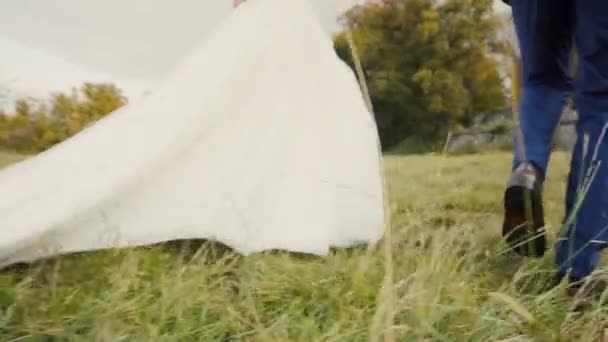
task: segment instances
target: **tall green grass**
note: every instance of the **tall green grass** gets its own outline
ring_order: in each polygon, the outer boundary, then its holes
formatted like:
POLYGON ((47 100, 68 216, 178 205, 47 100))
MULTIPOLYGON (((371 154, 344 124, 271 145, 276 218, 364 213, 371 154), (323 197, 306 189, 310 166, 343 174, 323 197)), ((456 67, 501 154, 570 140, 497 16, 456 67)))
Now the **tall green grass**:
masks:
MULTIPOLYGON (((500 237, 503 189, 510 167, 509 153, 459 157, 433 156, 386 157, 386 165, 391 199, 393 275, 392 296, 381 296, 386 273, 382 243, 373 255, 365 247, 334 251, 326 259, 276 252, 240 257, 219 244, 194 242, 167 244, 129 250, 97 252, 61 257, 25 268, 14 268, 0 272, 0 341, 358 341, 379 340, 391 335, 399 341, 599 341, 607 327, 608 310, 598 303, 581 313, 570 312, 572 302, 561 288, 544 291, 553 271, 552 252, 540 260, 525 260, 511 254, 499 255, 505 246, 500 237)), ((556 154, 553 160, 545 191, 549 230, 554 236, 561 222, 568 163, 566 155, 556 154)))

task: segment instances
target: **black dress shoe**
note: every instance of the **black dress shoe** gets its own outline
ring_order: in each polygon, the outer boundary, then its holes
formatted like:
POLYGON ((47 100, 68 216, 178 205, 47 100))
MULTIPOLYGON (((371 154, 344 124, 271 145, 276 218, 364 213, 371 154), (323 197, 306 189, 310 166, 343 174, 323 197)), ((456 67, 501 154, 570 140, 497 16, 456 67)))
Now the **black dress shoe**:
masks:
POLYGON ((595 278, 579 280, 571 278, 567 290, 568 295, 573 299, 572 311, 579 312, 584 311, 592 307, 592 303, 601 299, 604 292, 607 288, 607 284, 605 280, 601 279, 593 279, 595 278))
MULTIPOLYGON (((568 283, 566 289, 568 296, 574 300, 571 310, 574 311, 583 311, 588 308, 593 301, 600 300, 604 292, 607 290, 608 286, 607 282, 603 279, 593 278, 587 277, 589 278, 580 279, 570 276, 568 279, 568 283)), ((557 272, 546 290, 549 290, 559 285, 565 277, 562 272, 557 272)))
POLYGON ((526 163, 522 163, 512 174, 507 185, 504 197, 504 207, 505 213, 502 231, 503 236, 511 249, 521 255, 526 256, 542 257, 546 249, 546 237, 544 217, 542 201, 542 182, 540 174, 533 165, 526 163))
POLYGON ((570 279, 568 290, 568 295, 575 298, 580 299, 592 299, 599 298, 608 287, 606 281, 602 279, 594 279, 584 280, 570 279))

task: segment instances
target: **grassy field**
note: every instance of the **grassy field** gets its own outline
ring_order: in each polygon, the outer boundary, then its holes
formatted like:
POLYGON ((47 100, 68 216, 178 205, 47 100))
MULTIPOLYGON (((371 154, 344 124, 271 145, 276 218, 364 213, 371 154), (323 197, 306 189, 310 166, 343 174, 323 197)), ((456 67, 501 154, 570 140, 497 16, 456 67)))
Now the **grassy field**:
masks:
MULTIPOLYGON (((385 250, 381 248, 371 256, 364 248, 338 251, 323 259, 279 253, 271 253, 242 258, 216 244, 165 245, 131 250, 90 253, 59 258, 25 269, 0 271, 0 341, 365 341, 391 337, 398 341, 600 341, 608 324, 608 309, 597 305, 582 313, 570 313, 571 301, 560 287, 547 292, 541 290, 551 275, 553 250, 543 260, 524 260, 512 255, 498 253, 506 246, 500 241, 501 198, 510 163, 509 154, 486 154, 466 157, 425 156, 387 157, 386 163, 392 207, 392 267, 387 267, 385 250), (392 286, 382 286, 386 276, 393 276, 392 286)), ((559 228, 568 162, 566 155, 555 155, 546 190, 548 218, 553 238, 559 228)), ((0 162, 8 163, 10 159, 0 157, 0 162)))
POLYGON ((15 162, 23 158, 17 155, 4 153, 0 152, 0 168, 15 162))

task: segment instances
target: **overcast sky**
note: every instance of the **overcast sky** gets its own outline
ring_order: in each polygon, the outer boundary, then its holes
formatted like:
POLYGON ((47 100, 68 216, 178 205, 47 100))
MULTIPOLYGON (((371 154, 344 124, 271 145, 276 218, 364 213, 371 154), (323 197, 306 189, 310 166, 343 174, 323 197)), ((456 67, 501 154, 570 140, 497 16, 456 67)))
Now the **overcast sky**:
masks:
MULTIPOLYGON (((31 46, 50 50, 71 61, 106 72, 136 79, 154 79, 170 70, 177 59, 193 48, 206 37, 217 24, 227 17, 231 10, 232 0, 13 0, 0 0, 0 35, 25 43, 31 46)), ((336 27, 335 20, 337 13, 335 0, 311 0, 319 14, 325 27, 330 31, 336 27)))
MULTIPOLYGON (((145 82, 156 81, 172 69, 179 58, 194 48, 230 13, 232 0, 0 0, 0 35, 32 46, 54 52, 60 57, 98 71, 145 82)), ((338 14, 338 4, 354 0, 310 0, 328 32, 336 31, 337 26, 335 20, 338 14)))

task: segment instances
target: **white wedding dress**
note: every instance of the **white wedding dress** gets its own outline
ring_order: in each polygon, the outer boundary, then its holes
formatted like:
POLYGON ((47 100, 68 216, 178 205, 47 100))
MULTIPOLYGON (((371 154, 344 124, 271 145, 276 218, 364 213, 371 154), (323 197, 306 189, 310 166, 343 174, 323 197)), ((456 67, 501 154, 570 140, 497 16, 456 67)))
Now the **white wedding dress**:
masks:
POLYGON ((143 245, 178 239, 208 239, 221 242, 244 254, 271 249, 278 249, 324 255, 331 246, 341 247, 377 241, 383 233, 383 186, 376 125, 366 107, 354 74, 335 54, 332 44, 306 0, 250 0, 237 8, 228 20, 158 89, 148 96, 130 103, 70 139, 35 157, 0 170, 0 267, 71 252, 143 245))

